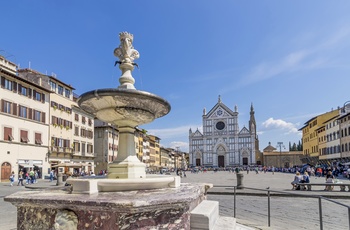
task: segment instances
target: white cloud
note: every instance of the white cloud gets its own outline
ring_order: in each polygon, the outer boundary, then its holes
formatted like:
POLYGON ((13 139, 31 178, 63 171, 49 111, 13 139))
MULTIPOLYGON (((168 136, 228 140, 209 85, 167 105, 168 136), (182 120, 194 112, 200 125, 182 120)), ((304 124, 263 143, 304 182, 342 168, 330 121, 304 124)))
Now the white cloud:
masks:
POLYGON ((304 48, 298 49, 291 46, 291 50, 283 55, 273 60, 265 60, 259 63, 252 67, 250 72, 240 78, 241 79, 237 84, 237 80, 233 85, 229 85, 221 91, 228 92, 234 89, 246 86, 270 79, 278 76, 282 76, 286 73, 291 73, 303 70, 310 70, 324 68, 331 66, 336 66, 337 64, 333 57, 337 56, 338 51, 344 50, 344 46, 349 46, 348 40, 350 36, 350 28, 339 28, 338 30, 333 32, 327 37, 318 35, 318 37, 323 37, 323 39, 317 40, 315 39, 311 45, 307 41, 303 41, 304 48))
POLYGON ((187 125, 185 126, 176 127, 172 128, 156 129, 148 129, 147 132, 149 134, 154 135, 162 139, 171 138, 175 138, 184 136, 184 135, 188 137, 189 130, 191 127, 193 132, 197 129, 194 129, 194 127, 198 127, 200 126, 192 125, 187 125))
POLYGON ((171 146, 166 146, 174 149, 180 148, 179 149, 179 151, 183 151, 188 152, 189 144, 188 142, 174 141, 172 141, 169 145, 171 146))
POLYGON ((266 130, 270 130, 277 129, 285 131, 285 134, 298 134, 301 132, 299 131, 298 130, 296 126, 298 125, 279 119, 270 118, 268 119, 262 123, 262 127, 266 130))

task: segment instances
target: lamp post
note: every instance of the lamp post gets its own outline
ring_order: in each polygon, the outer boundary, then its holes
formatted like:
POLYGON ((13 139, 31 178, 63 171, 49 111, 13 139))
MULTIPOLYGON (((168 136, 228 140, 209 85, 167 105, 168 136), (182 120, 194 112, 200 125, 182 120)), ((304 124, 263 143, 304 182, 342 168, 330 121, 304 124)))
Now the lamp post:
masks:
POLYGON ((280 157, 279 162, 280 160, 280 165, 278 166, 282 167, 282 157, 281 159, 282 155, 282 147, 285 148, 285 145, 284 147, 283 142, 277 142, 277 147, 279 147, 280 151, 280 157))

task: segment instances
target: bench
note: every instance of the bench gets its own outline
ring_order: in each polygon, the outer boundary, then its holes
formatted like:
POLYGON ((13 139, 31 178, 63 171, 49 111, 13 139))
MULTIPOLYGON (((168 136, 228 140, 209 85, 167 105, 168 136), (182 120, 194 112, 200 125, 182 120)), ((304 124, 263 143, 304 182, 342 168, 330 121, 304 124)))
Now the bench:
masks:
POLYGON ((325 187, 327 191, 331 191, 333 190, 332 187, 336 187, 336 186, 340 187, 340 191, 345 191, 346 187, 348 187, 348 191, 350 192, 350 183, 328 183, 322 182, 324 183, 298 183, 295 185, 300 186, 300 190, 305 190, 307 188, 308 191, 311 191, 312 186, 321 186, 325 187))

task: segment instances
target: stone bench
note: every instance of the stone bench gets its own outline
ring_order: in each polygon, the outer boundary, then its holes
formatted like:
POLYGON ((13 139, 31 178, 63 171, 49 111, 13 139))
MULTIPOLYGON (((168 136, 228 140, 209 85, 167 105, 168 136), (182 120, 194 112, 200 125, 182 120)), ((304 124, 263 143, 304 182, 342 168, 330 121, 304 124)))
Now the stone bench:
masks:
POLYGON ((304 190, 306 189, 311 192, 312 186, 323 186, 325 187, 327 191, 333 191, 332 187, 336 187, 336 186, 340 187, 340 191, 346 191, 346 187, 348 187, 348 191, 350 192, 350 183, 329 183, 323 182, 325 183, 297 183, 296 185, 300 186, 300 190, 304 190))
MULTIPOLYGON (((198 206, 191 211, 190 216, 190 229, 193 230, 232 230, 236 229, 236 219, 232 217, 219 216, 219 202, 217 201, 203 200, 198 206)), ((246 229, 241 227, 240 229, 246 229)))
POLYGON ((195 230, 206 229, 212 230, 213 229, 216 222, 219 217, 219 203, 220 202, 216 201, 203 200, 199 205, 191 211, 190 216, 190 222, 191 230, 195 230))

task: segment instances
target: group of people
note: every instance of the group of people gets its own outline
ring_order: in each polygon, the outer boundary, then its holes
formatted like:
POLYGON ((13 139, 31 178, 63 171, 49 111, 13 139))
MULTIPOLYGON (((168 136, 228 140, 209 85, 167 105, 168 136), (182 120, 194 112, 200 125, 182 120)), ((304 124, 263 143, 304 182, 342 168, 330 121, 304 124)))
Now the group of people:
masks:
POLYGON ((310 181, 310 177, 308 172, 306 170, 302 176, 299 171, 297 171, 295 177, 294 175, 294 179, 291 183, 292 187, 292 190, 300 190, 300 185, 297 184, 301 183, 309 183, 310 181))
MULTIPOLYGON (((294 177, 294 179, 291 183, 292 187, 292 190, 300 190, 300 184, 303 183, 310 183, 310 177, 308 172, 306 170, 302 176, 299 171, 297 171, 294 177)), ((333 171, 328 171, 325 178, 325 182, 328 183, 334 183, 335 177, 332 172, 333 171)), ((333 190, 333 186, 326 186, 325 190, 333 190)))
MULTIPOLYGON (((24 180, 26 184, 32 184, 37 183, 37 179, 39 178, 39 174, 38 170, 34 170, 33 168, 30 168, 28 171, 22 170, 18 173, 18 181, 17 186, 22 185, 20 186, 24 186, 24 182, 23 184, 24 180)), ((10 186, 14 186, 13 185, 15 181, 15 173, 16 172, 12 171, 11 175, 9 179, 10 179, 10 186)))

